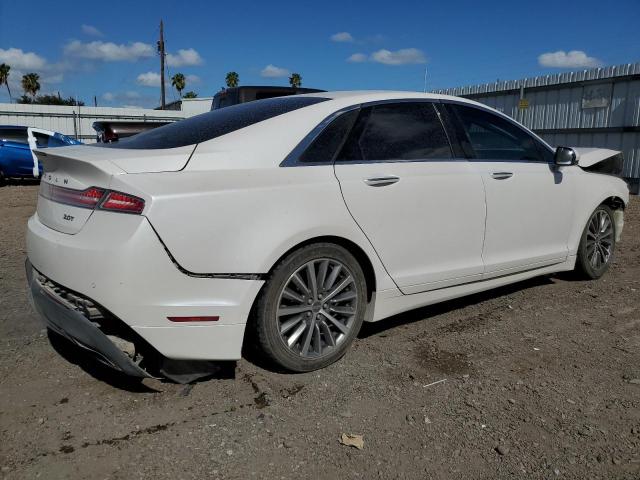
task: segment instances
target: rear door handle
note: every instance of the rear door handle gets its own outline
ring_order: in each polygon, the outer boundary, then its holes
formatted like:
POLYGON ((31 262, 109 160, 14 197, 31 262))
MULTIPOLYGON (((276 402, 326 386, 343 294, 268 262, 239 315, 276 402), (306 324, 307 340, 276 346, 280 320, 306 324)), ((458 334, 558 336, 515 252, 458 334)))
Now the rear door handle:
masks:
POLYGON ((400 178, 396 176, 377 176, 373 177, 370 177, 364 180, 365 183, 370 186, 378 187, 390 185, 399 182, 400 178))
POLYGON ((495 172, 491 174, 491 177, 494 179, 501 180, 510 178, 514 175, 513 174, 512 172, 495 172))

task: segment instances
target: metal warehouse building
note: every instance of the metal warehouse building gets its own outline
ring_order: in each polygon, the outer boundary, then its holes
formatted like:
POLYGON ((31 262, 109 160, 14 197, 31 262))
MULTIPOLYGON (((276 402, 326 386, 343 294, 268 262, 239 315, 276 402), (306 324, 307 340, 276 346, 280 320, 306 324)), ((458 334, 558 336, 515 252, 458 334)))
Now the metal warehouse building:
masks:
POLYGON ((535 77, 470 86, 437 90, 436 93, 465 97, 488 105, 512 117, 537 133, 553 146, 599 147, 623 151, 625 160, 623 176, 630 180, 636 194, 640 183, 640 63, 636 63, 535 77))

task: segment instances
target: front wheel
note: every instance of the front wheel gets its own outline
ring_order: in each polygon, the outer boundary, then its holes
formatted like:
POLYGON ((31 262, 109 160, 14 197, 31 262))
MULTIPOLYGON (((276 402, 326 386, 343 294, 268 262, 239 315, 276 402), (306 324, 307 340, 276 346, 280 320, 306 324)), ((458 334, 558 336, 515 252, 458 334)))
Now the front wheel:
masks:
POLYGON ((306 372, 325 367, 341 358, 356 336, 363 322, 367 299, 366 282, 362 269, 354 257, 344 248, 333 244, 324 243, 305 246, 287 255, 272 271, 259 298, 255 312, 255 328, 260 349, 277 365, 291 371, 306 372))
POLYGON ((590 279, 598 279, 608 270, 613 260, 615 245, 615 229, 612 209, 605 205, 600 205, 591 215, 583 232, 578 250, 576 268, 582 275, 590 279))

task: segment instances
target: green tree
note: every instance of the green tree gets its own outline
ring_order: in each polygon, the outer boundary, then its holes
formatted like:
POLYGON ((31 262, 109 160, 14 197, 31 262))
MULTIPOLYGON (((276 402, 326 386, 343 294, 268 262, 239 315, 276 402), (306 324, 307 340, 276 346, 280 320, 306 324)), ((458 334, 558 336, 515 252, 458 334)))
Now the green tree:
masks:
POLYGON ((6 87, 8 91, 10 102, 12 101, 11 93, 8 82, 9 74, 11 68, 8 64, 3 63, 1 64, 0 65, 0 87, 4 84, 6 87))
POLYGON ((183 73, 176 73, 171 79, 171 83, 174 88, 178 91, 180 98, 182 98, 182 94, 181 93, 184 89, 186 86, 186 79, 183 73))
POLYGON ((300 74, 296 73, 292 73, 290 77, 289 78, 289 82, 291 86, 291 87, 296 88, 300 88, 300 87, 302 83, 302 78, 300 74))
POLYGON ((78 105, 83 106, 85 105, 83 101, 80 101, 72 97, 63 98, 59 95, 46 94, 44 95, 39 95, 33 98, 26 95, 22 95, 17 101, 17 103, 22 104, 30 104, 51 105, 74 106, 78 105))
POLYGON ((191 98, 197 98, 198 94, 196 92, 190 91, 188 92, 186 92, 182 98, 186 98, 184 99, 191 98))
POLYGON ((40 91, 39 75, 35 73, 29 73, 24 75, 23 75, 21 83, 22 87, 26 94, 30 94, 34 100, 39 89, 40 91))
POLYGON ((233 88, 238 86, 239 82, 239 76, 237 72, 233 71, 227 73, 225 78, 227 87, 229 88, 233 88))

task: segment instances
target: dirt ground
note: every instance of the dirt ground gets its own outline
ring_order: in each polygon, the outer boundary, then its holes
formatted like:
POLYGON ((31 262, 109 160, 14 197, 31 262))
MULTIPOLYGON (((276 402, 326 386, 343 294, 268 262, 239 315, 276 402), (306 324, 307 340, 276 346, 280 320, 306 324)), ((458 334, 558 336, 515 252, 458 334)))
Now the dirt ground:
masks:
POLYGON ((0 474, 5 478, 169 478, 272 478, 417 478, 565 478, 640 479, 640 202, 636 196, 627 210, 625 231, 612 270, 598 282, 578 281, 567 275, 539 278, 505 288, 404 314, 380 323, 366 325, 345 359, 322 371, 298 375, 274 373, 246 360, 223 370, 219 377, 187 386, 152 380, 133 382, 85 360, 65 344, 51 342, 29 306, 24 286, 25 222, 34 210, 37 186, 13 185, 0 189, 0 474), (363 434, 363 450, 339 444, 341 433, 363 434))

